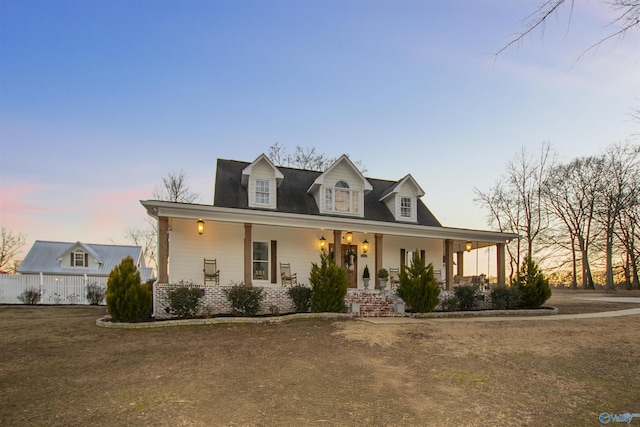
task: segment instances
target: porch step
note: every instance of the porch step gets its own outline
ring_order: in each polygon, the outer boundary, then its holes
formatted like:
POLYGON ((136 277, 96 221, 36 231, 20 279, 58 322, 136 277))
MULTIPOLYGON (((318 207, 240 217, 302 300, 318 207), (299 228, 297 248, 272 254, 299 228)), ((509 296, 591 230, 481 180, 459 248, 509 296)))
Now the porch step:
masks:
POLYGON ((359 304, 360 313, 353 313, 357 317, 403 317, 405 313, 395 313, 394 303, 401 301, 394 292, 388 291, 383 293, 378 290, 349 290, 345 300, 347 304, 355 303, 359 304))

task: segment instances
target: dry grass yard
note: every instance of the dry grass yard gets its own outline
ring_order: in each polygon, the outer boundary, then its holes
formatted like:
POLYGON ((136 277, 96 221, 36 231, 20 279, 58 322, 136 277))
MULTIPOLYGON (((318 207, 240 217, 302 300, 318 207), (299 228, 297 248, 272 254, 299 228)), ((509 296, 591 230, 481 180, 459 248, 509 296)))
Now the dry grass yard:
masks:
MULTIPOLYGON (((556 321, 434 322, 377 325, 359 321, 297 321, 276 325, 213 325, 134 330, 108 329, 95 327, 95 320, 104 314, 105 308, 79 307, 0 307, 0 426, 307 426, 398 425, 420 426, 599 425, 598 416, 602 413, 640 412, 640 316, 556 321)), ((559 306, 561 314, 633 308, 638 304, 599 302, 566 298, 583 292, 556 291, 549 304, 559 306)), ((640 296, 638 292, 617 292, 612 295, 640 296)))

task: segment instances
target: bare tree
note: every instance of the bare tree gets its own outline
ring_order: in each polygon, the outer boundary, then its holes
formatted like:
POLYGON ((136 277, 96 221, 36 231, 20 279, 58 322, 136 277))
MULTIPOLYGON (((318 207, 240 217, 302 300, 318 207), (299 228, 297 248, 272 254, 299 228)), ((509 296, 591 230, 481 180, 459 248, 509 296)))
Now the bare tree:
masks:
POLYGON ((637 181, 637 175, 640 168, 640 147, 627 144, 616 144, 608 148, 604 156, 606 174, 603 180, 602 193, 596 208, 596 218, 605 232, 605 241, 606 273, 605 286, 607 290, 612 289, 614 283, 613 266, 613 260, 614 240, 617 230, 621 225, 619 221, 623 212, 629 210, 633 205, 637 188, 633 188, 637 181))
POLYGON ((157 223, 149 218, 147 218, 148 227, 144 228, 129 228, 125 233, 125 238, 133 244, 142 248, 144 258, 147 267, 152 267, 156 272, 157 268, 156 252, 157 250, 157 223))
POLYGON ((188 203, 192 203, 199 198, 199 194, 191 192, 187 183, 187 176, 181 169, 179 173, 172 171, 167 176, 162 178, 162 186, 156 188, 153 193, 153 197, 158 200, 164 200, 173 202, 188 203))
MULTIPOLYGON (((514 45, 518 45, 522 43, 524 38, 536 31, 539 30, 543 33, 550 18, 557 15, 562 8, 569 8, 569 23, 571 21, 576 4, 576 0, 546 0, 541 3, 537 9, 524 19, 524 29, 521 33, 516 34, 514 38, 496 52, 495 55, 499 55, 514 45)), ((613 38, 622 38, 629 30, 640 28, 640 0, 602 0, 611 7, 610 8, 616 12, 616 17, 611 24, 618 26, 613 32, 601 39, 596 41, 584 50, 581 56, 591 50, 596 49, 605 42, 613 38)))
POLYGON ((543 232, 548 228, 548 219, 543 198, 543 184, 549 169, 555 161, 549 144, 543 143, 538 157, 533 156, 523 147, 520 153, 509 162, 507 169, 507 173, 500 178, 494 187, 485 193, 475 187, 476 201, 490 210, 489 224, 497 227, 500 231, 520 234, 523 239, 518 239, 507 248, 509 253, 512 277, 526 254, 533 256, 538 242, 543 232), (527 247, 522 247, 523 240, 527 247))
POLYGON ((598 157, 586 157, 572 160, 571 162, 554 166, 550 171, 544 184, 543 190, 549 212, 558 219, 564 226, 571 246, 572 266, 572 286, 576 286, 577 278, 577 253, 580 253, 582 284, 585 289, 593 289, 594 285, 589 260, 589 251, 592 234, 592 224, 596 200, 599 195, 599 188, 603 171, 603 160, 598 157))
MULTIPOLYGON (((276 142, 269 147, 268 154, 269 159, 277 166, 291 167, 317 171, 323 171, 330 167, 337 159, 326 156, 324 153, 318 153, 315 147, 307 148, 296 146, 295 152, 292 154, 287 153, 286 147, 276 142)), ((364 175, 367 171, 361 160, 358 160, 353 162, 364 175)))
MULTIPOLYGON (((11 230, 7 229, 3 226, 0 226, 1 230, 0 255, 0 270, 11 264, 15 257, 23 247, 26 239, 22 233, 14 234, 11 230)), ((17 264, 13 263, 13 269, 15 270, 17 264)))

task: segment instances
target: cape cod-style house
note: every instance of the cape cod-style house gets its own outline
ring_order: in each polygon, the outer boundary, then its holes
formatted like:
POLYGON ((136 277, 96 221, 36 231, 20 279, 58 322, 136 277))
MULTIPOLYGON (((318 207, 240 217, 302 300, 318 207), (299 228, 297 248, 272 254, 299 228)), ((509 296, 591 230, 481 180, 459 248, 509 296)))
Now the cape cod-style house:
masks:
POLYGON ((454 275, 463 275, 463 251, 492 246, 497 246, 498 283, 505 282, 505 244, 518 235, 487 231, 444 227, 420 199, 426 193, 410 174, 396 181, 365 177, 346 155, 341 156, 324 172, 275 166, 263 153, 252 162, 218 159, 215 184, 214 203, 209 205, 150 200, 140 201, 149 214, 158 220, 158 284, 176 283, 181 280, 203 284, 206 278, 203 273, 205 260, 215 260, 215 283, 222 285, 242 282, 266 288, 284 286, 281 264, 288 264, 298 283, 307 283, 312 262, 318 262, 321 249, 333 251, 338 264, 348 267, 349 287, 363 288, 362 275, 366 265, 371 272, 371 284, 378 289, 379 283, 375 273, 382 268, 392 270, 404 268, 416 249, 428 263, 433 263, 437 276, 447 290, 452 288, 454 275))
POLYGON ((111 271, 126 257, 132 258, 141 275, 141 281, 145 282, 153 278, 153 269, 146 267, 142 249, 140 246, 124 245, 96 244, 80 242, 61 242, 36 240, 16 271, 23 275, 36 275, 77 276, 108 277, 111 271))

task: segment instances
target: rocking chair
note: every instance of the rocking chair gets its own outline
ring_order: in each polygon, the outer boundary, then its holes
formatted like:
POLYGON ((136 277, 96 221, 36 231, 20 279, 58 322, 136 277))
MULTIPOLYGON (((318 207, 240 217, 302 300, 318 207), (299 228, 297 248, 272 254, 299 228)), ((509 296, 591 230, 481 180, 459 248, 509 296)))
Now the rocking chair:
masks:
POLYGON ((204 276, 204 283, 206 284, 207 281, 213 281, 215 285, 219 285, 219 271, 217 267, 216 259, 210 260, 208 259, 204 259, 204 270, 203 268, 204 276))
POLYGON ((290 263, 280 263, 281 278, 281 282, 282 287, 288 286, 293 286, 297 285, 297 273, 291 274, 290 263))

